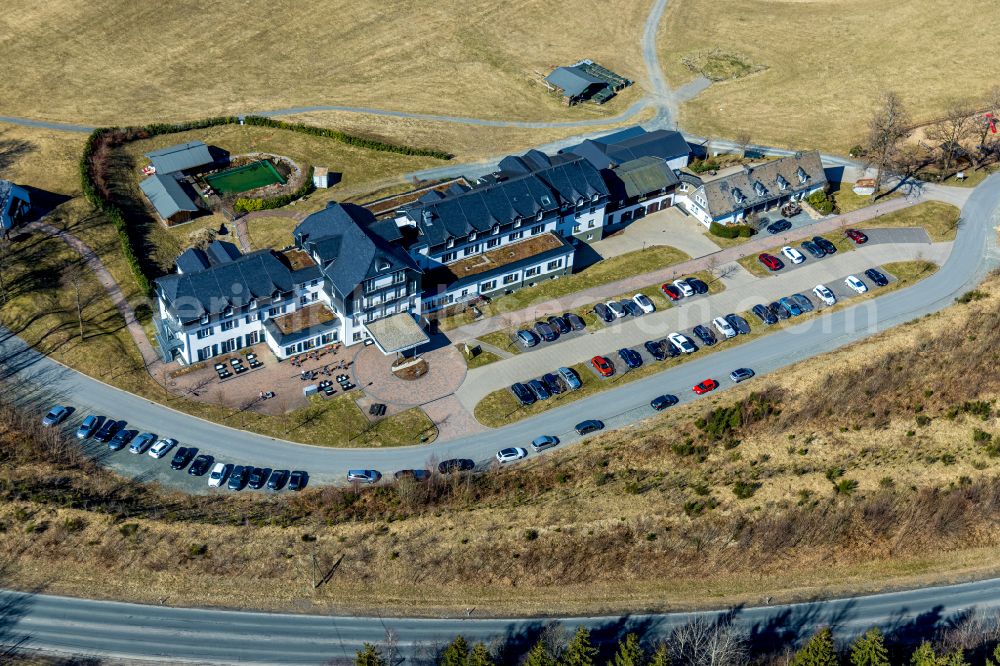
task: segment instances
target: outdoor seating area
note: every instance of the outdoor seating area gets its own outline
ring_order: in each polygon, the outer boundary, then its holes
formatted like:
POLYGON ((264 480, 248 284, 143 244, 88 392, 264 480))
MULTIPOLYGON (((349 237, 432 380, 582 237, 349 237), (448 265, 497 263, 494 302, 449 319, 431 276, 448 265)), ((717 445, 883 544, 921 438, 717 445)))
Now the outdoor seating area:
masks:
POLYGON ((224 381, 252 370, 263 368, 264 364, 260 361, 255 352, 246 352, 246 365, 240 356, 234 356, 214 364, 214 369, 217 374, 220 381, 224 381))

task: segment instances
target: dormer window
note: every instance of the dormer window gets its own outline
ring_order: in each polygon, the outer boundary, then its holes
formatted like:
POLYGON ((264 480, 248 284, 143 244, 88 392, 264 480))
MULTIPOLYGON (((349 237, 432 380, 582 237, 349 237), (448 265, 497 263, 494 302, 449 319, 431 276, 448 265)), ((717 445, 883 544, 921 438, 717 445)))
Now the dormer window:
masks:
POLYGON ((784 190, 788 188, 789 183, 783 176, 779 174, 776 179, 778 185, 780 190, 784 190))
POLYGON ((200 323, 204 325, 209 323, 210 319, 209 315, 208 314, 204 314, 200 319, 200 323))
POLYGON ((766 193, 766 189, 764 185, 759 181, 754 182, 754 188, 756 193, 759 197, 763 197, 766 193))
POLYGON ((586 203, 585 199, 582 197, 578 199, 577 203, 577 207, 578 207, 582 208, 585 204, 586 203))
POLYGON ((468 237, 469 242, 475 241, 477 236, 476 232, 471 232, 468 237))
POLYGON ((493 226, 492 231, 493 234, 498 234, 500 230, 500 224, 499 226, 498 224, 493 226))
POLYGON ((520 218, 515 218, 513 226, 515 229, 520 227, 522 222, 520 218))
POLYGON ((250 300, 248 307, 251 311, 257 309, 258 305, 257 298, 256 300, 255 298, 250 300))
POLYGON ((453 248, 454 246, 454 240, 453 238, 449 238, 446 242, 446 247, 449 248, 453 248))
POLYGON ((800 184, 805 184, 808 179, 808 175, 801 166, 796 170, 796 174, 799 180, 800 184))
POLYGON ((230 304, 229 306, 226 306, 223 310, 223 316, 231 316, 233 313, 233 308, 230 304))
POLYGON ((745 198, 741 191, 737 188, 733 188, 732 193, 733 198, 736 203, 741 204, 745 198))
POLYGON ((376 264, 376 270, 380 272, 387 270, 392 266, 388 261, 383 260, 379 260, 376 264))
POLYGON ((275 291, 272 297, 273 300, 277 302, 282 300, 282 295, 280 291, 275 291))
POLYGON ((543 219, 544 215, 544 211, 539 211, 537 214, 536 219, 537 221, 541 221, 543 219))
POLYGON ((551 206, 552 202, 551 198, 547 195, 543 195, 539 198, 543 206, 551 206))
POLYGON ((595 193, 590 200, 594 203, 596 203, 599 199, 599 195, 595 193))

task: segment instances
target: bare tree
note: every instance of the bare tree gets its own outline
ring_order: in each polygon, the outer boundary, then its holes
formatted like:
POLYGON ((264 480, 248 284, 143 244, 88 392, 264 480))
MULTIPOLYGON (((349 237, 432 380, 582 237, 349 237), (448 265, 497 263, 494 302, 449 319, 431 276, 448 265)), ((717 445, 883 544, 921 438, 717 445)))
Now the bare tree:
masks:
POLYGON ((886 173, 893 171, 895 166, 895 159, 900 143, 910 132, 910 118, 897 94, 889 91, 880 96, 878 109, 870 120, 866 148, 866 155, 870 166, 876 167, 876 173, 873 197, 877 197, 886 173))
POLYGON ((975 128, 975 110, 969 105, 962 102, 951 104, 943 118, 929 126, 926 133, 928 138, 940 143, 939 147, 941 154, 941 166, 945 176, 950 175, 950 171, 958 155, 963 151, 962 142, 970 138, 975 128))
POLYGON ((992 145, 997 140, 990 128, 1000 124, 1000 86, 996 86, 989 91, 984 100, 985 112, 991 114, 993 123, 984 115, 976 119, 979 124, 978 158, 977 165, 981 166, 992 152, 992 145))
POLYGON ((11 243, 6 233, 0 240, 0 304, 7 304, 7 272, 10 268, 11 243))
POLYGON ((694 666, 741 666, 749 662, 748 642, 746 635, 733 625, 732 617, 721 617, 713 620, 700 616, 674 629, 668 641, 671 652, 671 662, 694 666))
POLYGON ((87 285, 87 269, 82 259, 66 265, 62 272, 60 279, 60 283, 63 288, 73 291, 78 318, 80 341, 83 342, 85 338, 82 313, 84 306, 84 299, 83 295, 87 285))
POLYGON ((752 142, 752 138, 749 132, 745 131, 740 131, 735 137, 735 142, 740 152, 741 156, 745 157, 748 148, 752 142))

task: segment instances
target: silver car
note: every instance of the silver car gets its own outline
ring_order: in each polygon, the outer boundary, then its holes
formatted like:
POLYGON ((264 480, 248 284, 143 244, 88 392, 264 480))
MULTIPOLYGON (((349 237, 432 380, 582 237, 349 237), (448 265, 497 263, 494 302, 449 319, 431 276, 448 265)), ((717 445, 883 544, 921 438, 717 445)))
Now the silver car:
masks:
POLYGON ((575 371, 567 367, 560 367, 558 370, 559 375, 566 383, 570 390, 577 390, 583 385, 575 371))
POLYGON ((549 435, 544 435, 534 439, 531 443, 531 447, 535 452, 539 452, 557 445, 559 441, 557 437, 549 435))

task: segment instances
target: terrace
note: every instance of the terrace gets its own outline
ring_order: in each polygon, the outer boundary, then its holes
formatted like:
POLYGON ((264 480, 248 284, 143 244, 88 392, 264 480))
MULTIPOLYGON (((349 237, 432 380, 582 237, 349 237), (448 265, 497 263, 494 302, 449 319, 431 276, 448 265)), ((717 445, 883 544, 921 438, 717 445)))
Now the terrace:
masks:
POLYGON ((562 248, 566 244, 562 239, 551 233, 544 233, 465 259, 435 269, 424 274, 424 285, 451 285, 460 280, 522 262, 547 252, 562 248))

